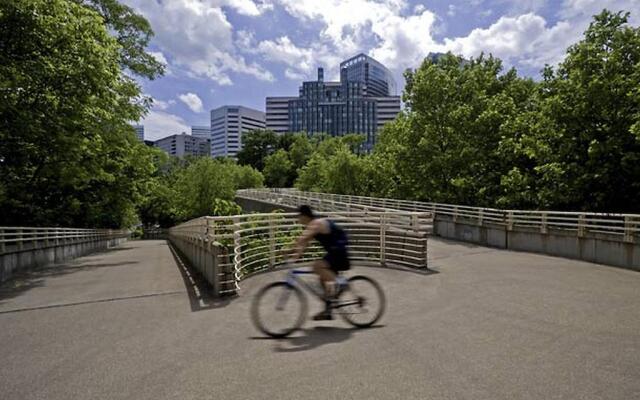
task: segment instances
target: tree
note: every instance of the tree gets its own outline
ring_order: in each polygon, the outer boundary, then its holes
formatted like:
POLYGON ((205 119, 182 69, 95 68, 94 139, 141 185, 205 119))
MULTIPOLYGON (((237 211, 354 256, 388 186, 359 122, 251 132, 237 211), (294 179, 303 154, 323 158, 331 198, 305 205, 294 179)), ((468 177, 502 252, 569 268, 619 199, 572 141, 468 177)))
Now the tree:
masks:
POLYGON ((243 134, 242 141, 243 144, 242 149, 237 155, 238 163, 242 165, 248 165, 260 171, 264 169, 265 158, 272 153, 277 150, 279 141, 278 137, 273 131, 265 130, 256 130, 243 134))
POLYGON ((640 194, 640 94, 640 29, 628 26, 628 13, 612 13, 606 10, 594 18, 581 41, 569 48, 566 59, 555 69, 546 67, 540 93, 540 105, 534 128, 514 140, 510 148, 521 158, 531 160, 528 164, 516 166, 506 178, 505 182, 524 192, 527 199, 542 207, 612 211, 637 211, 640 194))
POLYGON ((308 160, 311 156, 314 150, 314 146, 309 139, 306 134, 297 134, 294 136, 294 140, 290 147, 288 151, 289 157, 293 165, 293 167, 296 171, 304 166, 308 160))
POLYGON ((433 61, 427 58, 417 70, 405 72, 407 83, 404 94, 406 109, 404 114, 385 127, 375 151, 377 159, 393 160, 393 165, 386 165, 395 177, 385 186, 396 190, 395 196, 432 201, 479 205, 491 205, 500 192, 500 182, 505 163, 497 151, 505 123, 519 115, 528 104, 528 99, 535 89, 535 83, 527 79, 518 78, 514 69, 503 74, 500 60, 484 56, 466 61, 450 54, 433 61))
POLYGON ((117 40, 111 36, 101 16, 90 8, 68 0, 23 0, 0 3, 0 155, 0 185, 5 192, 0 205, 0 219, 4 224, 25 225, 54 225, 108 227, 127 226, 135 221, 135 206, 140 197, 141 185, 154 166, 147 148, 137 142, 127 121, 139 120, 149 104, 140 100, 140 90, 136 82, 122 73, 123 51, 117 40))
POLYGON ((164 66, 151 55, 146 49, 153 34, 150 24, 145 18, 137 14, 129 7, 116 0, 75 0, 100 14, 104 22, 114 36, 119 45, 120 57, 120 65, 137 75, 150 79, 154 79, 164 74, 164 66))
POLYGON ((292 174, 294 173, 293 165, 289 158, 288 154, 285 150, 281 149, 266 157, 264 170, 265 180, 268 187, 291 187, 293 180, 292 174))

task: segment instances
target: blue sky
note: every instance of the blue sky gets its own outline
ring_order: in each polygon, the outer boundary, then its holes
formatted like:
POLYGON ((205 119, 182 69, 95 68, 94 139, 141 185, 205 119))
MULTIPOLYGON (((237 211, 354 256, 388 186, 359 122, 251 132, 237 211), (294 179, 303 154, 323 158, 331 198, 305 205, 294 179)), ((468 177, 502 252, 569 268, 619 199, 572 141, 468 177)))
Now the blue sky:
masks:
POLYGON ((147 18, 156 34, 150 48, 155 57, 167 65, 167 75, 154 81, 141 81, 144 93, 154 98, 155 105, 143 122, 146 139, 155 139, 184 131, 190 133, 190 125, 209 125, 209 110, 225 104, 239 104, 263 110, 266 95, 295 95, 302 80, 315 78, 317 66, 324 66, 327 78, 337 78, 339 61, 362 52, 374 57, 389 67, 395 73, 399 88, 403 87, 402 70, 417 67, 429 52, 453 52, 470 58, 484 52, 503 58, 506 67, 515 66, 521 74, 537 78, 543 65, 561 61, 566 48, 579 39, 594 14, 605 8, 631 11, 633 25, 640 23, 640 0, 304 0, 122 0, 147 18))

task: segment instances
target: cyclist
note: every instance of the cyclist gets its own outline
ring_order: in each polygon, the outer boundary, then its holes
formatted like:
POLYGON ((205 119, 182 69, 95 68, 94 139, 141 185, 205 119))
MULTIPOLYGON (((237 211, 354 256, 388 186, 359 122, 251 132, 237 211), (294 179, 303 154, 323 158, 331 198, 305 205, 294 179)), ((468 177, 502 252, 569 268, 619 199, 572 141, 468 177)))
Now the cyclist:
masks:
POLYGON ((309 206, 303 204, 299 209, 298 221, 306 227, 294 245, 292 259, 296 260, 300 258, 311 241, 315 239, 324 247, 326 254, 322 259, 314 260, 313 269, 318 276, 325 291, 325 309, 313 317, 314 321, 334 319, 331 312, 331 302, 337 294, 336 277, 339 271, 344 271, 350 269, 350 262, 348 252, 348 242, 346 234, 335 222, 327 218, 320 218, 315 215, 309 206))

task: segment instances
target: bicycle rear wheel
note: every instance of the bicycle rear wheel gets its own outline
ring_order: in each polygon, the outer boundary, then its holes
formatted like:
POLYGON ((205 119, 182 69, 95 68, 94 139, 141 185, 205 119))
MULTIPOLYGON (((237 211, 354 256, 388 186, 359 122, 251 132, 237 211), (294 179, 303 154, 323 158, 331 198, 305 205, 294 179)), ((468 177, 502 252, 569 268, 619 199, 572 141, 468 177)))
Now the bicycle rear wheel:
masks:
POLYGON ((286 282, 275 282, 266 286, 259 291, 254 298, 252 303, 251 310, 252 320, 257 329, 265 334, 275 338, 281 338, 287 336, 299 328, 304 322, 307 312, 307 304, 305 296, 299 288, 291 285, 286 282))
POLYGON ((372 279, 365 276, 354 276, 349 279, 347 288, 341 294, 339 298, 338 304, 350 304, 345 306, 340 306, 336 311, 344 320, 353 325, 360 328, 369 327, 378 321, 383 315, 386 305, 386 301, 384 293, 378 283, 372 279))

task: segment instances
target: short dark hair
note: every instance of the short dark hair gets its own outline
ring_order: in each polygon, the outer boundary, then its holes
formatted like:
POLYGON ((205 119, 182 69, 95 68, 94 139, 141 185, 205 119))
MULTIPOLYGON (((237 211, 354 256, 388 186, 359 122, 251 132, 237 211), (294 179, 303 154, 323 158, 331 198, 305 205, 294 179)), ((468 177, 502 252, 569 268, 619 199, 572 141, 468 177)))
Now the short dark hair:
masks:
POLYGON ((303 205, 298 208, 299 215, 308 217, 312 219, 316 218, 311 208, 307 205, 303 205))

